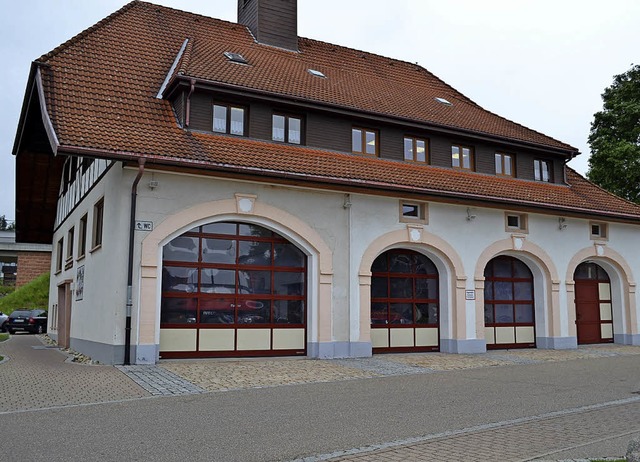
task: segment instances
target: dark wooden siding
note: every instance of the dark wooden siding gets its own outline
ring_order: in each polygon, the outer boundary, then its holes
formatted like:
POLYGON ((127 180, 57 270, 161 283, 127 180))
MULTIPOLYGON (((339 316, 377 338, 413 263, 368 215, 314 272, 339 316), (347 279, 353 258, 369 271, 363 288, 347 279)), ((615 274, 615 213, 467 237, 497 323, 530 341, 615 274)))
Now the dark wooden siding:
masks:
POLYGON ((195 92, 191 95, 190 108, 190 128, 195 130, 212 131, 212 126, 213 110, 212 106, 213 102, 212 96, 208 94, 200 92, 201 93, 195 92))
POLYGON ((172 106, 177 119, 180 126, 184 127, 185 108, 184 101, 185 96, 184 92, 178 92, 174 97, 172 101, 172 106))
POLYGON ((250 0, 248 1, 240 0, 238 4, 238 22, 248 27, 259 42, 291 50, 297 50, 297 0, 250 0))
POLYGON ((495 153, 499 152, 513 155, 515 160, 515 171, 518 178, 534 181, 533 159, 543 159, 553 162, 553 182, 562 184, 564 180, 563 168, 564 163, 562 158, 555 158, 551 155, 541 155, 536 151, 512 148, 505 144, 478 142, 465 137, 443 136, 428 131, 374 123, 365 119, 357 119, 338 114, 314 111, 303 112, 292 106, 280 105, 274 106, 264 102, 251 102, 222 98, 202 92, 195 92, 191 98, 191 109, 190 128, 205 131, 212 131, 212 106, 214 102, 242 106, 247 110, 247 125, 245 129, 245 136, 265 140, 272 140, 272 113, 282 113, 301 117, 303 121, 303 144, 311 147, 351 153, 351 130, 353 126, 377 130, 379 134, 379 154, 381 158, 403 162, 403 137, 408 136, 422 138, 429 140, 429 165, 451 168, 451 144, 473 147, 475 171, 482 174, 495 175, 495 153))

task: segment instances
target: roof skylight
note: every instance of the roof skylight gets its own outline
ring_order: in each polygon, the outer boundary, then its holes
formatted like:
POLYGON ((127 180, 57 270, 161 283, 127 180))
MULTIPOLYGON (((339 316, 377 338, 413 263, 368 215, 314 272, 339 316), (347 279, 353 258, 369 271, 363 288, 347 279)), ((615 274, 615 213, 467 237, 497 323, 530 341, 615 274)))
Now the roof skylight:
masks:
POLYGON ((230 61, 243 64, 248 64, 248 62, 242 55, 238 53, 230 52, 226 51, 225 53, 224 51, 224 56, 228 58, 230 61))
POLYGON ((312 75, 317 77, 326 78, 326 75, 320 71, 313 69, 308 69, 308 72, 312 75))
POLYGON ((450 106, 454 105, 451 102, 444 98, 439 97, 435 97, 435 100, 442 104, 450 106))

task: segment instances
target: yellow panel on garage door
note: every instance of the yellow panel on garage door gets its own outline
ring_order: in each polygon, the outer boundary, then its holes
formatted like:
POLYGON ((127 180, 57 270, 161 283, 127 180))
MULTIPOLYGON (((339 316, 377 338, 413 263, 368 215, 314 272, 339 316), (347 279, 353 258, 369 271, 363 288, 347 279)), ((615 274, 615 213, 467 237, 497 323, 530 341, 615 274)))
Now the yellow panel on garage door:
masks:
POLYGON ((304 349, 305 343, 305 333, 304 329, 273 329, 273 349, 304 349))
POLYGON ((160 329, 160 351, 196 351, 196 337, 197 329, 160 329))
POLYGON ((438 346, 438 328, 416 328, 416 332, 415 337, 416 346, 438 346))
POLYGON ((389 348, 389 338, 388 329, 371 329, 371 340, 373 348, 389 348))
POLYGON ((237 350, 269 350, 271 346, 270 335, 271 337, 271 329, 237 329, 237 350))
POLYGON ((201 329, 199 333, 199 351, 233 351, 235 347, 235 329, 201 329))
POLYGON ((391 328, 390 331, 390 347, 414 347, 414 329, 410 328, 399 329, 395 329, 391 328))
POLYGON ((496 327, 496 344, 511 344, 515 343, 515 332, 514 327, 496 327))

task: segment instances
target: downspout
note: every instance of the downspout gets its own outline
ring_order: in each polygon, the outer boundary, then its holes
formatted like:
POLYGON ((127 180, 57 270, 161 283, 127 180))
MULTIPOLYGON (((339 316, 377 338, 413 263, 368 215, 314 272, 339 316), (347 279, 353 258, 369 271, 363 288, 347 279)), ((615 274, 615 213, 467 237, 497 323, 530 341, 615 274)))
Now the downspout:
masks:
POLYGON ((186 114, 185 115, 185 126, 188 127, 190 126, 190 115, 191 95, 193 94, 195 87, 196 82, 195 79, 191 79, 190 83, 191 83, 190 91, 189 92, 187 96, 186 106, 185 110, 186 114))
POLYGON ((137 186, 144 172, 145 158, 138 158, 138 173, 132 185, 131 194, 131 204, 129 234, 129 249, 128 264, 127 287, 126 319, 125 330, 125 342, 124 365, 130 365, 131 331, 132 305, 133 260, 134 254, 134 243, 135 223, 137 196, 137 186))

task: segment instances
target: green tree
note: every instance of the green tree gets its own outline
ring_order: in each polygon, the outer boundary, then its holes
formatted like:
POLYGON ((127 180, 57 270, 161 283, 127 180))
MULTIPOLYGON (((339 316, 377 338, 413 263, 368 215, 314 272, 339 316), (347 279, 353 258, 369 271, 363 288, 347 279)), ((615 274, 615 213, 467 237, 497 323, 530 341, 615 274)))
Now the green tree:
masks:
POLYGON ((588 141, 591 149, 591 155, 589 162, 588 178, 596 184, 617 195, 633 202, 640 203, 640 65, 633 65, 628 71, 615 77, 612 85, 606 89, 602 95, 603 103, 603 110, 595 114, 588 141))
POLYGON ((9 230, 15 230, 15 222, 11 222, 6 219, 5 215, 0 215, 0 231, 9 230))

